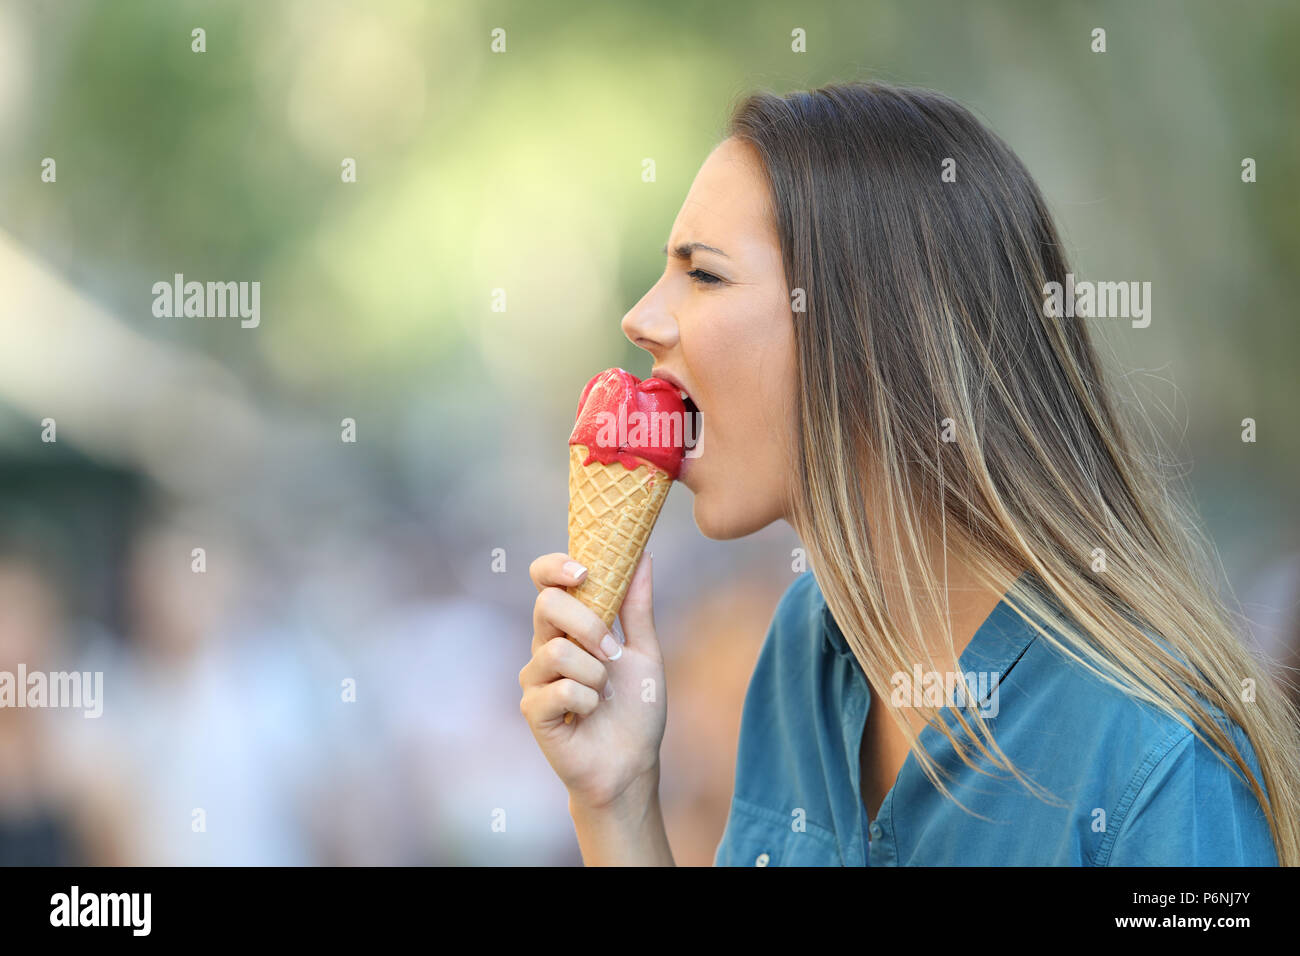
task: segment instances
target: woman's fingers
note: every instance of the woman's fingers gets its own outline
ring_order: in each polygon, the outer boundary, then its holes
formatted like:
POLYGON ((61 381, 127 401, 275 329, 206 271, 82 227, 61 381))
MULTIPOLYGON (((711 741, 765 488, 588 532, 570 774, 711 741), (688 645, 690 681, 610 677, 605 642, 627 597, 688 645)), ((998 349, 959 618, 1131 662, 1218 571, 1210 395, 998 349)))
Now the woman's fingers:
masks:
POLYGON ((579 584, 586 576, 588 570, 565 553, 552 553, 538 557, 531 563, 529 570, 530 576, 539 591, 547 587, 554 586, 567 587, 579 584))
POLYGON ((600 700, 600 695, 590 687, 568 678, 562 678, 551 683, 528 686, 521 699, 520 709, 526 720, 534 726, 553 721, 563 719, 563 714, 571 712, 584 717, 594 711, 600 700))
POLYGON ((519 681, 522 689, 527 690, 529 686, 550 683, 561 678, 569 678, 598 691, 603 691, 609 678, 606 666, 565 637, 557 637, 543 644, 519 673, 519 681))
POLYGON ((620 611, 623 632, 630 645, 637 646, 637 642, 646 636, 655 634, 655 626, 653 612, 653 556, 648 552, 643 552, 634 573, 620 611))
POLYGON ((605 626, 601 619, 575 597, 559 587, 547 587, 540 592, 535 602, 533 649, 534 655, 543 644, 555 637, 566 635, 578 641, 592 656, 603 662, 615 660, 622 655, 622 647, 605 626))

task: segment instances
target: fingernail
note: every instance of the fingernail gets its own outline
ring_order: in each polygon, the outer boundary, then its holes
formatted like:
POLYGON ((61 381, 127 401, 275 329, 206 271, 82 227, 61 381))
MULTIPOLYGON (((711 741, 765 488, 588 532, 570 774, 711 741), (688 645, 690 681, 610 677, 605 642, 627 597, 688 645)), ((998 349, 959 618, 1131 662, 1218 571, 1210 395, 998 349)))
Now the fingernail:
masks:
POLYGON ((602 651, 610 661, 616 660, 622 655, 622 648, 615 639, 612 634, 606 634, 602 639, 600 643, 600 647, 602 651))
POLYGON ((579 563, 575 561, 568 561, 563 565, 563 569, 566 573, 575 578, 580 578, 587 573, 587 569, 579 563))
POLYGON ((614 689, 611 681, 607 681, 603 693, 604 699, 609 700, 614 696, 614 689))

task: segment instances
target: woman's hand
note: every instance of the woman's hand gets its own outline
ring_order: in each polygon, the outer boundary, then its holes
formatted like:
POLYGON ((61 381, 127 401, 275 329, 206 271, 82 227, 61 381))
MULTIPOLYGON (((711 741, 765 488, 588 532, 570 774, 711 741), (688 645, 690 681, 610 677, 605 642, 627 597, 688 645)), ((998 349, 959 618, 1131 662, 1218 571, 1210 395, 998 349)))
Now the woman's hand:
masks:
POLYGON ((619 615, 626 641, 621 646, 613 635, 613 655, 600 645, 608 633, 600 618, 563 588, 579 584, 587 573, 566 554, 552 553, 535 559, 529 573, 539 592, 534 606, 532 657, 518 675, 523 693, 519 707, 549 763, 570 792, 571 804, 593 810, 609 807, 635 791, 657 791, 659 750, 666 722, 663 658, 654 626, 652 604, 652 561, 648 552, 641 557, 619 615), (566 725, 564 718, 568 711, 579 715, 566 725), (581 648, 565 635, 578 639, 581 648))

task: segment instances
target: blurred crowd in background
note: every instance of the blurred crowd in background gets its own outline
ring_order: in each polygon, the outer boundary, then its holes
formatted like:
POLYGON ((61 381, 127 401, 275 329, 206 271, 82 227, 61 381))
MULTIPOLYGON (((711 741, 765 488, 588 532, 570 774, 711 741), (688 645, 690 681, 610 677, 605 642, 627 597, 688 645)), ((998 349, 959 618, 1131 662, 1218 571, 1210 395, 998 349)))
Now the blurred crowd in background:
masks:
MULTIPOLYGON (((1051 7, 1027 2, 782 5, 611 5, 448 2, 37 3, 0 1, 0 670, 103 672, 102 711, 0 708, 0 863, 289 864, 580 864, 566 799, 519 713, 517 673, 530 656, 533 557, 566 548, 567 437, 579 389, 596 370, 617 364, 646 376, 651 360, 624 340, 618 322, 664 268, 660 246, 735 97, 754 86, 784 90, 861 77, 933 86, 971 106, 1020 153, 1054 208, 1081 277, 1153 282, 1152 325, 1098 329, 1181 459, 1244 616, 1243 627, 1270 657, 1300 666, 1300 555, 1293 276, 1300 253, 1292 184, 1300 180, 1295 128, 1300 14, 1293 5, 1254 3, 1247 15, 1208 1, 1051 7), (156 317, 151 287, 180 273, 193 280, 261 282, 261 320, 156 317), (1108 29, 1107 53, 1089 50, 1093 27, 1108 29), (1244 156, 1258 160, 1259 182, 1240 181, 1244 156), (806 30, 809 53, 790 52, 793 28, 806 30), (1259 423, 1256 443, 1239 439, 1244 417, 1259 423)), ((742 697, 775 605, 798 571, 795 535, 782 523, 738 542, 708 542, 692 525, 689 491, 675 489, 654 532, 656 616, 668 664, 669 722, 663 757, 663 806, 678 863, 709 864, 728 812, 742 697)))

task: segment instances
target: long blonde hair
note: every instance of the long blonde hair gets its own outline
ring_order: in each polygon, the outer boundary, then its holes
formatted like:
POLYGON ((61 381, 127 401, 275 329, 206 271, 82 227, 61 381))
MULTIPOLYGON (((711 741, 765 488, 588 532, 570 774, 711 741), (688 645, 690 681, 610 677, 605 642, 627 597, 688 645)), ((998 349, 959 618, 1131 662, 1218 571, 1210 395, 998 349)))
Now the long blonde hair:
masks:
MULTIPOLYGON (((736 107, 726 133, 753 146, 764 164, 789 289, 802 291, 803 311, 793 310, 798 361, 799 429, 793 453, 798 466, 791 512, 830 610, 873 688, 927 660, 916 595, 929 596, 928 615, 943 621, 946 588, 929 540, 960 553, 971 574, 992 589, 1030 569, 1048 592, 1018 591, 1007 598, 1040 636, 1109 683, 1185 724, 1247 782, 1267 816, 1280 864, 1300 863, 1300 717, 1277 676, 1249 652, 1218 592, 1219 572, 1175 477, 1164 473, 1165 453, 1153 428, 1113 400, 1084 319, 1048 317, 1042 292, 1070 272, 1053 220, 1033 180, 1012 151, 959 104, 935 92, 870 83, 847 83, 783 95, 752 93, 736 107), (1260 782, 1205 702, 1243 728, 1260 763, 1260 782), (878 564, 882 554, 900 571, 904 614, 887 607, 878 564), (1149 430, 1144 448, 1132 436, 1149 430)), ((956 715, 972 749, 929 707, 926 718, 972 769, 974 749, 1044 799, 1052 797, 1012 765, 975 709, 956 715)), ((920 765, 938 790, 953 798, 904 716, 890 709, 920 765)))

